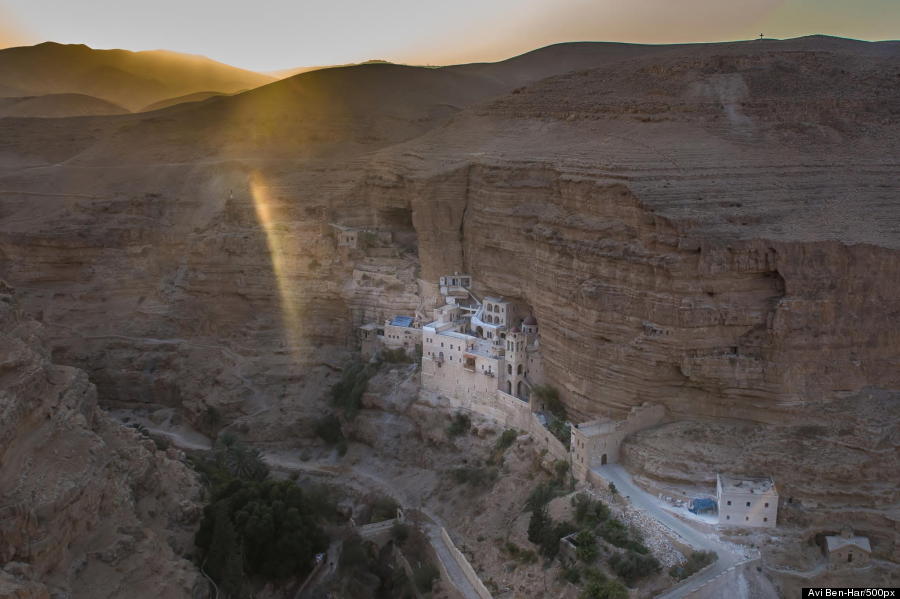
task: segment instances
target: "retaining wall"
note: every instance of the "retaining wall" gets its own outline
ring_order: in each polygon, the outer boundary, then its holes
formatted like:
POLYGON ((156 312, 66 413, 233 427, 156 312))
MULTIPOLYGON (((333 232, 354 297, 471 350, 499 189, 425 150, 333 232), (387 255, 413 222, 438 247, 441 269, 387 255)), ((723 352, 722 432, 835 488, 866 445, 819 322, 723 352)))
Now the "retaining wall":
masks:
POLYGON ((467 559, 456 547, 445 528, 441 527, 441 535, 444 542, 465 576, 481 599, 493 599, 491 594, 480 579, 467 559))

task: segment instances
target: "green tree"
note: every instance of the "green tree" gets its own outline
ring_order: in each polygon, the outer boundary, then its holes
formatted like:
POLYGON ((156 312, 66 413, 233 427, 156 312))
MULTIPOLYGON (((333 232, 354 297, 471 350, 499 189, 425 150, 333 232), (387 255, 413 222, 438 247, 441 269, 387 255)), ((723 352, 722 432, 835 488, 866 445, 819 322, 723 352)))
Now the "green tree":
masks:
POLYGON ((606 580, 601 581, 597 580, 592 580, 586 584, 578 599, 628 599, 628 591, 619 582, 606 580))
POLYGON ((537 545, 541 545, 545 537, 545 531, 552 526, 552 522, 549 517, 546 507, 542 505, 533 510, 530 518, 527 532, 529 541, 537 545))
POLYGON ((317 506, 305 496, 304 491, 289 481, 272 481, 234 480, 214 494, 211 502, 204 510, 204 516, 194 541, 207 562, 209 575, 220 584, 225 584, 235 569, 248 577, 256 577, 266 581, 275 581, 294 576, 303 576, 312 569, 314 555, 327 549, 328 539, 318 522, 317 506))
POLYGON ((619 577, 623 579, 628 586, 632 586, 640 579, 656 573, 660 571, 660 564, 653 556, 640 554, 631 550, 626 550, 628 551, 615 553, 609 560, 609 564, 619 577))

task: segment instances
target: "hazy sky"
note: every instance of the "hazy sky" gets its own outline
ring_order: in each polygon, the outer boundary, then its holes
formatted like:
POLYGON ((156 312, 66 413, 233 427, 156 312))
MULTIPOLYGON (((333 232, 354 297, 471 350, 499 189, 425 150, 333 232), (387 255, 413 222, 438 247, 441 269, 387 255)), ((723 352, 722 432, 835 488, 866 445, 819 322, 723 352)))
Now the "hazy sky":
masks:
POLYGON ((51 40, 64 43, 84 43, 96 48, 165 49, 204 55, 237 66, 262 71, 299 66, 325 65, 379 59, 420 64, 437 64, 500 59, 555 42, 579 40, 627 41, 649 43, 721 41, 756 37, 759 33, 780 38, 820 33, 872 40, 900 38, 900 0, 382 0, 265 0, 245 1, 223 0, 0 0, 0 47, 51 40))

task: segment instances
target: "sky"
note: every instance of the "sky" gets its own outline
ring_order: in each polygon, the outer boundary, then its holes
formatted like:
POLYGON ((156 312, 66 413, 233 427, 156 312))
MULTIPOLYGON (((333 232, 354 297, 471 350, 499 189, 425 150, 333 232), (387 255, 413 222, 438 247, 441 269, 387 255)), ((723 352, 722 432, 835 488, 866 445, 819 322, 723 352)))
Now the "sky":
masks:
POLYGON ((0 0, 0 47, 46 42, 83 43, 95 48, 122 48, 132 50, 166 49, 205 56, 246 69, 266 71, 303 66, 321 66, 380 59, 413 64, 447 64, 504 59, 549 44, 566 41, 609 41, 647 43, 708 42, 766 37, 785 38, 818 33, 869 40, 900 39, 900 0, 381 0, 137 0, 0 0))

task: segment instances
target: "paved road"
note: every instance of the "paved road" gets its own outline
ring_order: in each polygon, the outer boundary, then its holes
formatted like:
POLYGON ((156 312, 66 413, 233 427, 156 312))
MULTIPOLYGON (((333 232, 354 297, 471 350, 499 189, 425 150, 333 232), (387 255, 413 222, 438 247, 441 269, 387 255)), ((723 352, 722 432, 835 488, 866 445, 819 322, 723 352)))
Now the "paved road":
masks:
POLYGON ((713 551, 718 554, 718 559, 711 567, 680 585, 659 596, 658 599, 679 599, 711 580, 729 568, 747 560, 744 556, 737 554, 727 545, 718 540, 714 535, 703 533, 676 517, 661 506, 656 498, 635 485, 627 471, 618 464, 610 464, 592 469, 604 479, 614 483, 620 494, 628 497, 632 505, 649 514, 676 534, 687 544, 696 549, 713 551))
POLYGON ((451 584, 457 588, 466 599, 480 599, 480 597, 463 572, 459 565, 453 557, 450 549, 446 544, 441 534, 441 527, 436 525, 426 525, 427 534, 438 558, 444 566, 450 579, 451 584))

